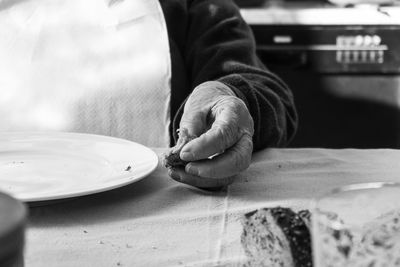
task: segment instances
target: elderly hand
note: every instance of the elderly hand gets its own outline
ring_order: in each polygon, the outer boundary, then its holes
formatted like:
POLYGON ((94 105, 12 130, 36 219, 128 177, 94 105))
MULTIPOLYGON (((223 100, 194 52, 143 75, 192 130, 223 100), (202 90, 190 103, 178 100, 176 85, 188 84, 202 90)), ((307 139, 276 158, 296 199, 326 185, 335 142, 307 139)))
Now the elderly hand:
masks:
POLYGON ((190 162, 183 168, 169 168, 169 174, 173 179, 196 187, 209 189, 221 187, 232 183, 235 175, 249 167, 253 148, 252 138, 254 131, 254 125, 253 120, 244 102, 234 94, 230 88, 221 82, 212 81, 204 83, 195 88, 185 104, 183 115, 180 124, 180 129, 186 129, 189 135, 198 137, 185 144, 180 152, 180 157, 183 161, 190 162))

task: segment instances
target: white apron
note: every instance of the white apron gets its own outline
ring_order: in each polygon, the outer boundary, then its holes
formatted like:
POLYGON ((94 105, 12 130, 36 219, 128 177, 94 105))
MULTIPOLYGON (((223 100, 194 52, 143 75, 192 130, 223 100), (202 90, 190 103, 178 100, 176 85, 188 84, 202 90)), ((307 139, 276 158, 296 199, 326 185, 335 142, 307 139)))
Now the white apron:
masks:
POLYGON ((128 139, 150 146, 165 147, 169 144, 171 66, 167 30, 160 3, 156 0, 0 0, 0 131, 64 131, 90 133, 106 135, 128 139))

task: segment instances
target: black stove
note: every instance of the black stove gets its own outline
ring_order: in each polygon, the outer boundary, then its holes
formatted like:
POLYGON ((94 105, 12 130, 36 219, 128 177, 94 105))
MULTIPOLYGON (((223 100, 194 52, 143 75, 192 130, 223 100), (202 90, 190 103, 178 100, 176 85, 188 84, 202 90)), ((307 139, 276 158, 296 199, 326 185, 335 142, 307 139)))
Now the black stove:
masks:
POLYGON ((300 120, 298 133, 291 146, 295 147, 360 148, 400 148, 400 8, 399 1, 363 1, 359 0, 347 1, 311 1, 269 0, 257 2, 257 6, 241 8, 242 15, 250 25, 256 38, 258 53, 263 62, 283 79, 292 89, 297 104, 300 120))

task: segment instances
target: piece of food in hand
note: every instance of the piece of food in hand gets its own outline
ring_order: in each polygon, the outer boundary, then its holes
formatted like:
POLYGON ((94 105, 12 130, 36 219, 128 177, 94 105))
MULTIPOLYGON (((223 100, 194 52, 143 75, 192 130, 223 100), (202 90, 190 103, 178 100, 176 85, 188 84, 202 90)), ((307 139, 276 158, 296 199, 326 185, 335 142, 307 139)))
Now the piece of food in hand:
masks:
POLYGON ((245 266, 257 266, 280 267, 284 266, 307 267, 312 267, 311 241, 310 232, 310 211, 295 212, 288 208, 276 207, 274 208, 265 208, 246 214, 242 222, 243 226, 243 231, 241 237, 241 242, 247 257, 247 261, 245 266))
POLYGON ((167 152, 164 158, 164 166, 168 168, 169 167, 182 167, 184 166, 188 163, 180 158, 180 152, 184 146, 185 145, 190 141, 196 138, 196 136, 193 136, 189 134, 187 128, 183 128, 178 130, 178 133, 179 137, 176 145, 167 152))

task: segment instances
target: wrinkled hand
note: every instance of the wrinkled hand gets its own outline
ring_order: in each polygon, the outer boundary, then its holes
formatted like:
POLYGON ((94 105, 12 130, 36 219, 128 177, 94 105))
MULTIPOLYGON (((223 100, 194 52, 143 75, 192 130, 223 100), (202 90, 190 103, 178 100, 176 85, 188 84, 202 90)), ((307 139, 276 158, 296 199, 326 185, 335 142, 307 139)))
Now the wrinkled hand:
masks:
POLYGON ((180 158, 185 161, 190 162, 183 168, 169 168, 169 174, 174 180, 201 188, 216 188, 225 186, 233 182, 234 176, 249 167, 253 148, 252 138, 254 131, 254 122, 244 102, 234 94, 230 88, 222 83, 214 81, 204 83, 195 88, 185 104, 183 115, 180 124, 180 129, 187 129, 189 135, 199 136, 184 145, 180 153, 180 158))

